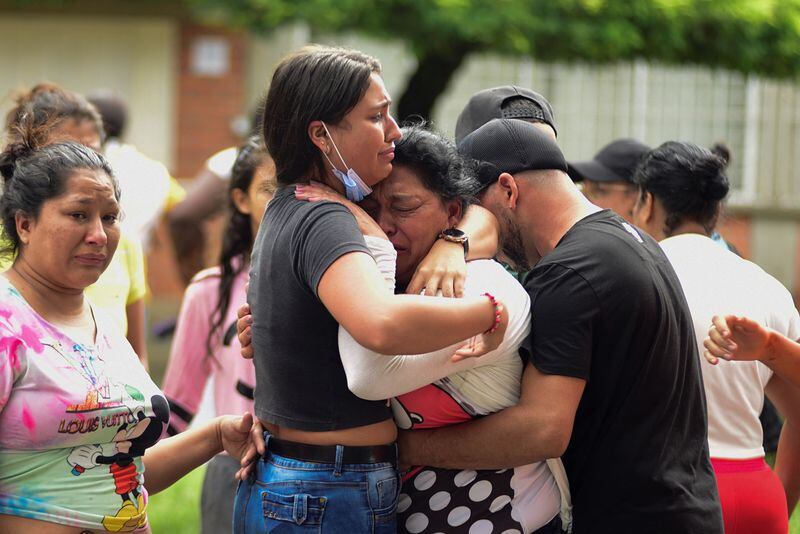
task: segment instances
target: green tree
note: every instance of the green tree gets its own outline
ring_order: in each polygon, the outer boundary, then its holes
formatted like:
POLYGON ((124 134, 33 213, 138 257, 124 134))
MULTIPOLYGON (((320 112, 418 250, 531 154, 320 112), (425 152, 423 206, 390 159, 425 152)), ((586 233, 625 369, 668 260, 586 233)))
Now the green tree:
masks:
POLYGON ((303 20, 315 31, 355 30, 376 36, 400 38, 409 44, 418 61, 418 65, 398 103, 397 114, 401 119, 415 113, 428 118, 436 101, 466 57, 473 51, 493 51, 514 55, 530 55, 542 60, 605 62, 640 58, 672 63, 692 63, 781 77, 795 76, 800 69, 800 0, 325 0, 186 0, 191 8, 202 17, 224 18, 226 22, 259 31, 269 30, 291 20, 303 20))

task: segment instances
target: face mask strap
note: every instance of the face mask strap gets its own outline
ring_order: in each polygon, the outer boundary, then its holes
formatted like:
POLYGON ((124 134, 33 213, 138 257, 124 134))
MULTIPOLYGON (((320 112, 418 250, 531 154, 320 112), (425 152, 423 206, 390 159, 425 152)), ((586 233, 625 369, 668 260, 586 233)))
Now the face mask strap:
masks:
MULTIPOLYGON (((343 158, 336 144, 333 140, 331 135, 324 121, 320 121, 324 128, 328 137, 338 156, 344 165, 345 169, 349 168, 349 167, 343 158)), ((333 168, 337 168, 332 162, 327 154, 323 150, 323 153, 333 168)))

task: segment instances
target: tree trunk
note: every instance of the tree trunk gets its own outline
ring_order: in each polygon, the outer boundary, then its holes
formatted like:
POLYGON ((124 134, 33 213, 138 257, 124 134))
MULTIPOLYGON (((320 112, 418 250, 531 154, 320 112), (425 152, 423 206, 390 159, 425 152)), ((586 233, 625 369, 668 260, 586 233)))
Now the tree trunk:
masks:
POLYGON ((398 103, 396 113, 399 120, 405 120, 417 116, 430 120, 431 113, 438 97, 445 91, 454 73, 461 65, 472 48, 466 44, 452 46, 447 50, 427 50, 424 56, 419 58, 417 69, 410 78, 405 90, 398 103))

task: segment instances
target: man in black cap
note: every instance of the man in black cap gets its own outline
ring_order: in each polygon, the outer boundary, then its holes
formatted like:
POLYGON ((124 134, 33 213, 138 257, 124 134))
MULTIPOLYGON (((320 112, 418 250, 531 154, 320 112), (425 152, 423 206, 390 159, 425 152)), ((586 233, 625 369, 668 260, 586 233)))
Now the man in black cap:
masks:
POLYGON ((632 222, 632 211, 636 201, 639 188, 633 181, 635 170, 646 153, 650 151, 650 147, 636 140, 625 138, 613 141, 602 148, 592 160, 570 163, 568 173, 575 182, 582 182, 584 195, 597 206, 615 211, 629 222, 632 222))
POLYGON ((468 423, 444 428, 401 433, 400 448, 402 463, 431 465, 451 469, 502 469, 562 455, 573 496, 574 533, 722 534, 722 520, 715 480, 708 456, 706 407, 691 317, 677 277, 657 243, 615 214, 591 204, 570 182, 565 159, 554 140, 523 120, 492 120, 461 141, 460 151, 480 162, 481 202, 498 218, 505 253, 522 268, 533 266, 524 283, 532 299, 532 333, 519 351, 527 362, 519 405, 468 423))
POLYGON ((462 139, 491 120, 499 118, 524 120, 533 124, 555 140, 557 134, 552 106, 542 95, 526 88, 508 85, 486 89, 475 93, 470 99, 458 118, 455 131, 455 137, 456 143, 460 143, 462 139))

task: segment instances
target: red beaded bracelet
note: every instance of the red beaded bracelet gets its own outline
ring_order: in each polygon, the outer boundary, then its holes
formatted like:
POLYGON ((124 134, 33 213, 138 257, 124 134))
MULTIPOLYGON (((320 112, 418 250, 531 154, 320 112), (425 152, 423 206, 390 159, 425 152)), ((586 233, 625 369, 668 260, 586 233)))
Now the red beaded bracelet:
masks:
POLYGON ((489 298, 494 308, 494 314, 495 318, 493 326, 491 328, 484 332, 484 334, 492 334, 497 331, 499 327, 501 319, 501 310, 500 305, 492 294, 486 292, 481 295, 489 298))

